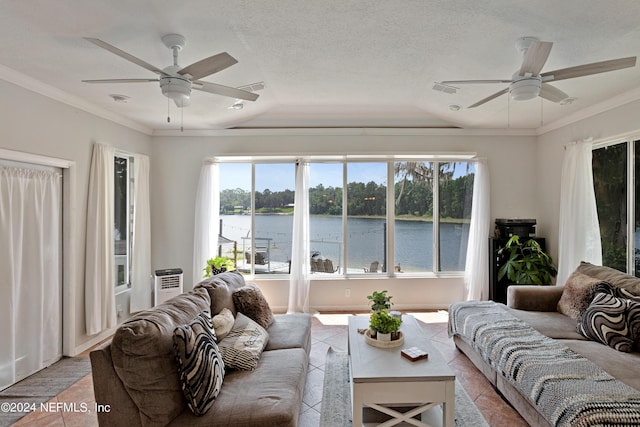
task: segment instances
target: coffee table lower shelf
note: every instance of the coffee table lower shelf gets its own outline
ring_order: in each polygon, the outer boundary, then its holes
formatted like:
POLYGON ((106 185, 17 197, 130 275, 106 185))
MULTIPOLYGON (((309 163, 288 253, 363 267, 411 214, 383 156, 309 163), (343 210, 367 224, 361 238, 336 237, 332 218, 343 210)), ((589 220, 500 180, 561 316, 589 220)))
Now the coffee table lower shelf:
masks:
POLYGON ((417 322, 413 317, 404 315, 402 327, 406 346, 416 346, 429 352, 429 359, 412 362, 400 356, 400 348, 392 349, 382 349, 369 346, 357 331, 367 320, 355 316, 349 319, 349 344, 353 426, 357 427, 374 425, 397 426, 413 425, 423 427, 433 427, 438 426, 451 427, 455 426, 455 376, 437 350, 433 347, 417 322))

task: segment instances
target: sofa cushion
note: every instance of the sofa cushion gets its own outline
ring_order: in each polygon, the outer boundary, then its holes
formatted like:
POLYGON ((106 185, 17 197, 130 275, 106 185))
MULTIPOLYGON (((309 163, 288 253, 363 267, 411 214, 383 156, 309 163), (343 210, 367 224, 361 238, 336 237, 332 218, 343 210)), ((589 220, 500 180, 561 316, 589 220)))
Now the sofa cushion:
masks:
POLYGON ((267 330, 269 337, 266 350, 271 350, 291 348, 303 348, 308 354, 310 350, 311 324, 311 315, 300 313, 282 314, 274 315, 274 321, 267 330))
POLYGON ((239 271, 235 270, 234 271, 226 272, 213 276, 198 283, 193 289, 202 288, 206 289, 209 294, 211 302, 211 314, 214 316, 220 313, 223 308, 228 308, 235 316, 237 312, 233 301, 232 294, 234 290, 246 285, 244 278, 239 271))
POLYGON ((616 287, 625 289, 635 295, 640 296, 640 279, 630 275, 608 267, 602 266, 597 266, 587 262, 581 262, 581 263, 576 270, 581 273, 607 282, 616 287))
POLYGON ((220 313, 214 316, 212 320, 216 336, 216 340, 219 341, 225 338, 226 336, 232 328, 235 321, 234 315, 228 308, 224 308, 220 313))
POLYGON ((615 378, 640 391, 640 369, 637 368, 640 366, 640 353, 636 352, 626 353, 617 351, 610 347, 603 345, 599 342, 587 340, 562 340, 562 343, 574 351, 580 354, 599 366, 615 378))
POLYGON ((557 311, 576 321, 579 321, 583 313, 587 308, 595 295, 595 290, 602 280, 574 271, 567 280, 564 287, 560 300, 557 305, 557 311))
POLYGON ((244 370, 254 370, 257 366, 261 355, 269 339, 267 331, 258 324, 246 316, 241 313, 238 313, 233 327, 226 337, 218 343, 226 367, 244 370))
MULTIPOLYGON (((619 351, 626 352, 631 352, 633 347, 634 341, 638 334, 637 330, 631 330, 631 319, 640 316, 640 303, 625 299, 619 298, 609 294, 603 293, 598 293, 583 315, 581 322, 578 323, 577 331, 586 337, 607 345, 619 351)), ((637 326, 637 321, 633 323, 637 326)))
POLYGON ((165 425, 186 409, 186 405, 180 383, 173 347, 173 332, 176 326, 187 323, 200 313, 210 308, 210 300, 207 291, 203 289, 196 289, 188 293, 180 295, 152 309, 138 313, 121 325, 114 334, 111 351, 115 371, 132 399, 140 410, 142 426, 154 425, 165 425))
POLYGON ((189 409, 196 415, 203 415, 210 409, 219 393, 223 383, 224 375, 224 364, 217 345, 211 318, 207 310, 201 313, 187 325, 178 325, 174 331, 173 339, 181 384, 189 409))
POLYGON ((208 413, 201 417, 194 416, 190 411, 186 411, 173 421, 169 426, 211 427, 236 426, 240 427, 255 426, 264 426, 293 427, 297 426, 302 403, 308 365, 305 352, 301 349, 285 349, 264 352, 258 365, 254 371, 233 370, 226 373, 224 385, 215 403, 208 413))
POLYGON ((273 323, 274 317, 272 311, 258 286, 254 284, 249 284, 233 291, 232 296, 237 311, 242 313, 256 322, 261 326, 266 329, 273 323))
POLYGON ((557 312, 538 312, 534 311, 511 309, 506 309, 513 315, 523 321, 542 334, 555 339, 565 339, 588 340, 576 331, 577 322, 569 317, 557 312))

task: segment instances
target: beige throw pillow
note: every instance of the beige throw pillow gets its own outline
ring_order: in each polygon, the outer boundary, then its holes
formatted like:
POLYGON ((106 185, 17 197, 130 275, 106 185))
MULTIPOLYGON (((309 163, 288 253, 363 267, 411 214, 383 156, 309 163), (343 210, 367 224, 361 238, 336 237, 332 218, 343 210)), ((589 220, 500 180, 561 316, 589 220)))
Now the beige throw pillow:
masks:
POLYGON ((563 292, 557 306, 557 311, 576 321, 580 321, 583 313, 589 306, 595 295, 597 285, 603 282, 601 279, 591 277, 579 272, 574 271, 566 281, 563 292))
POLYGON ((212 321, 217 339, 218 342, 225 338, 229 332, 232 328, 234 324, 235 319, 233 314, 228 308, 224 308, 219 314, 213 317, 212 321))

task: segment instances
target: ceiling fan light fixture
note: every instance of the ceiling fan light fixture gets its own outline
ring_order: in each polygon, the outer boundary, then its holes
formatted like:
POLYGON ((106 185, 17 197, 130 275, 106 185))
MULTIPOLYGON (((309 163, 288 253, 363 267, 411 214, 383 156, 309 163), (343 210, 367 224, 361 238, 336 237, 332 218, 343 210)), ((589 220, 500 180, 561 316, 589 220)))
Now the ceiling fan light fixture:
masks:
POLYGON ((540 78, 533 77, 531 78, 526 78, 516 81, 512 83, 509 89, 510 94, 512 99, 518 101, 528 100, 533 99, 539 95, 541 89, 542 83, 540 78))
POLYGON ((163 95, 173 100, 178 104, 182 101, 190 99, 191 89, 191 83, 189 80, 177 77, 160 77, 160 84, 161 90, 163 95))

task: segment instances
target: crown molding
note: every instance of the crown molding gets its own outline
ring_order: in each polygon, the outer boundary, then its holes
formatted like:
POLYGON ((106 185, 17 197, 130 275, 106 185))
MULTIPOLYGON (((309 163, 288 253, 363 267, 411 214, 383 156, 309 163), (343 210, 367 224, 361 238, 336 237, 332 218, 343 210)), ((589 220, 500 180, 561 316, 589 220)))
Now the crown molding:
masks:
POLYGON ((112 112, 70 94, 10 68, 0 64, 0 79, 30 91, 86 112, 129 128, 148 135, 153 135, 153 130, 121 115, 112 112))
POLYGON ((640 87, 630 90, 599 103, 584 108, 550 123, 537 128, 536 131, 536 135, 542 135, 546 133, 575 123, 582 120, 586 119, 624 105, 640 100, 640 87))

